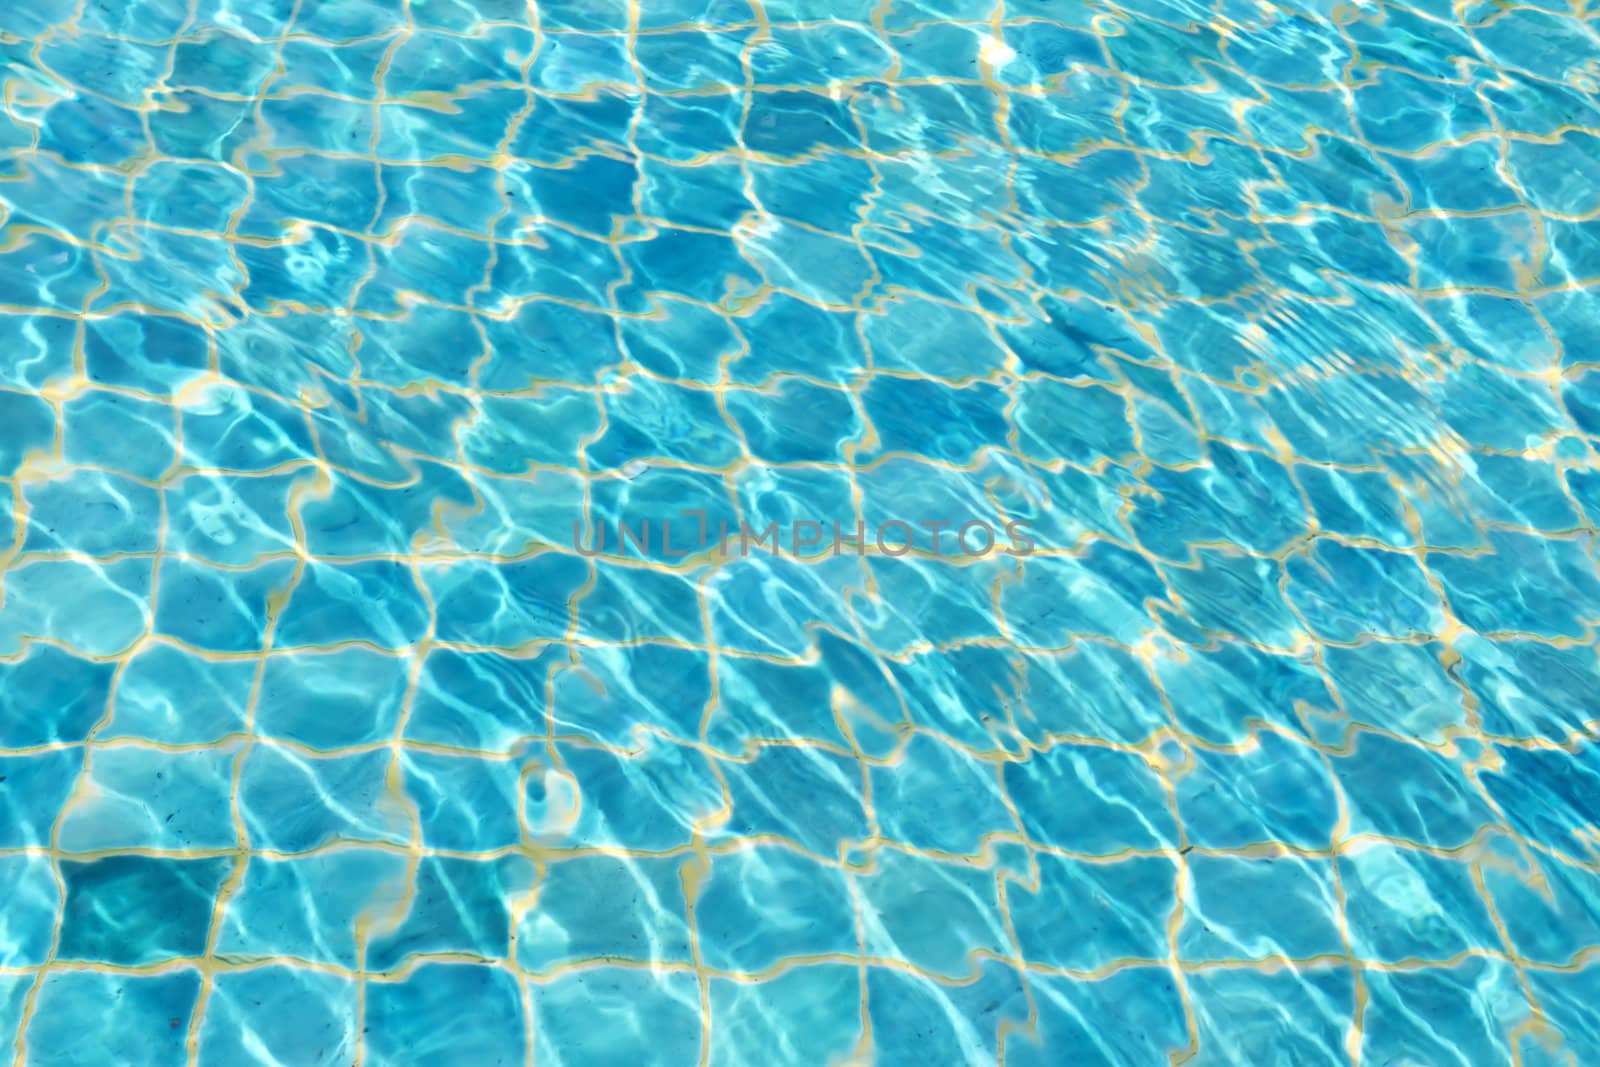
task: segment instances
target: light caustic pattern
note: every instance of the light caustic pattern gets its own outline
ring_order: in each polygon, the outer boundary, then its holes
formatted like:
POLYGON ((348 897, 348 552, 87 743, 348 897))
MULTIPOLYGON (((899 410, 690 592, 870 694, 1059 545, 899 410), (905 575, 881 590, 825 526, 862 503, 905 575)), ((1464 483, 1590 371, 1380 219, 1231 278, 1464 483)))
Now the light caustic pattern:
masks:
POLYGON ((1308 5, 1179 1, 573 0, 7 0, 0 203, 0 1030, 26 1063, 1283 1063, 1600 1064, 1600 672, 1597 668, 1600 387, 1600 17, 1555 1, 1308 5), (579 553, 571 525, 658 522, 689 508, 730 523, 1027 520, 1032 556, 579 553))

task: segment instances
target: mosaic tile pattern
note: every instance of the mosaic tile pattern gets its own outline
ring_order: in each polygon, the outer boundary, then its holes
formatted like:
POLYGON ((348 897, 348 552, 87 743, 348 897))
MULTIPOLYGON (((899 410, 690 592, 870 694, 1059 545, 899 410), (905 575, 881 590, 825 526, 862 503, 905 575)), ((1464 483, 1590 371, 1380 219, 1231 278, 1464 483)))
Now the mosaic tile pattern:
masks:
POLYGON ((1225 0, 654 0, 9 0, 0 12, 0 897, 0 1034, 33 1064, 798 1063, 1600 1064, 1600 586, 1593 524, 1600 513, 1600 18, 1578 1, 1270 4, 1225 0), (575 538, 690 510, 717 524, 1026 521, 1033 553, 680 554, 575 538))

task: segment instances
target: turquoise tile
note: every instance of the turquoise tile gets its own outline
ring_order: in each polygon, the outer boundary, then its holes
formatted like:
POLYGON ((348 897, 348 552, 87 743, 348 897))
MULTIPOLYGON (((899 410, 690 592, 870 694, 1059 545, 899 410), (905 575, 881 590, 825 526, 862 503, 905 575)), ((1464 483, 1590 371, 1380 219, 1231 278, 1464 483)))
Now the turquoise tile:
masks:
MULTIPOLYGON (((0 883, 8 902, 6 917, 0 924, 0 965, 9 968, 37 967, 45 963, 51 953, 52 932, 62 897, 48 858, 40 855, 14 854, 0 858, 0 883)), ((17 990, 0 985, 0 1004, 10 1005, 17 990)), ((12 1019, 10 1024, 14 1029, 17 1020, 12 1019)))
POLYGON ((1012 886, 1007 893, 1018 942, 1026 959, 1043 966, 1080 972, 1094 972, 1122 962, 1160 960, 1168 955, 1167 929, 1177 901, 1177 868, 1167 859, 1140 857, 1107 862, 1090 862, 1047 855, 1038 857, 1039 888, 1036 893, 1012 886))
MULTIPOLYGON (((661 852, 688 847, 695 833, 695 819, 707 820, 723 806, 723 795, 711 763, 695 750, 648 734, 637 739, 633 751, 623 754, 581 745, 560 746, 562 765, 571 778, 583 805, 572 833, 575 839, 595 847, 661 852)), ((539 788, 530 782, 530 795, 539 788)))
POLYGON ((620 1060, 663 1067, 696 1059, 701 1053, 701 1012, 699 994, 693 975, 615 967, 602 967, 531 985, 536 1060, 542 1063, 574 1064, 620 1060))
POLYGON ((1458 848, 1499 821, 1469 777, 1461 755, 1433 752, 1377 734, 1362 736, 1351 752, 1330 759, 1332 772, 1348 800, 1350 831, 1404 839, 1445 849, 1458 848))
POLYGON ((416 895, 410 910, 399 926, 368 942, 368 966, 380 970, 392 970, 421 954, 461 953, 484 959, 507 959, 510 955, 512 927, 510 905, 530 891, 536 879, 533 863, 523 856, 506 856, 492 861, 429 856, 419 864, 416 874, 416 895))
POLYGON ((423 845, 431 848, 478 852, 490 851, 516 846, 522 838, 518 818, 519 766, 512 762, 491 762, 478 758, 417 752, 407 754, 402 763, 406 792, 416 807, 423 845))
POLYGON ((683 964, 692 959, 683 888, 679 874, 680 862, 672 859, 580 856, 549 866, 536 889, 538 906, 522 914, 516 932, 516 959, 522 968, 539 976, 571 964, 599 957, 646 963, 683 964))
POLYGON ((1600 779, 1600 759, 1593 745, 1584 743, 1558 762, 1547 750, 1524 750, 1509 745, 1496 747, 1495 752, 1502 764, 1479 774, 1486 796, 1504 811, 1507 823, 1518 832, 1533 835, 1559 856, 1586 862, 1591 847, 1584 836, 1583 827, 1592 820, 1596 809, 1593 790, 1600 779))
MULTIPOLYGON (((61 959, 136 966, 204 954, 216 895, 233 870, 235 861, 225 858, 183 860, 121 854, 87 862, 62 860, 59 873, 65 890, 56 953, 61 959)), ((93 975, 110 979, 116 975, 93 975)))
POLYGON ((71 793, 83 765, 83 750, 76 748, 53 748, 22 754, 0 753, 0 800, 0 847, 16 849, 49 847, 52 829, 63 805, 71 793))
POLYGON ((201 850, 234 848, 239 844, 230 801, 234 769, 240 745, 234 741, 203 750, 173 752, 155 749, 121 747, 95 752, 79 785, 84 794, 63 815, 58 826, 58 847, 77 853, 124 849, 201 850))
POLYGON ((353 1050, 356 1040, 357 997, 355 983, 345 978, 287 966, 276 965, 217 975, 200 1033, 200 1057, 219 1062, 254 1062, 267 1055, 278 1061, 318 1065, 339 1063, 353 1050))
POLYGON ((1346 1062, 1345 1035, 1355 1014, 1355 991, 1350 973, 1336 970, 1281 971, 1266 973, 1218 968, 1189 976, 1185 986, 1195 1011, 1202 1052, 1200 1062, 1222 1064, 1244 1062, 1318 1065, 1324 1067, 1346 1062))
POLYGON ((1203 847, 1229 849, 1277 841, 1306 848, 1325 848, 1337 825, 1339 812, 1336 788, 1317 751, 1302 741, 1288 739, 1280 734, 1261 731, 1248 749, 1238 754, 1194 751, 1195 766, 1177 778, 1174 787, 1178 812, 1190 843, 1203 847))
POLYGON ((526 1054, 528 1020, 524 1013, 520 984, 510 971, 474 964, 427 964, 416 969, 403 981, 371 984, 368 989, 362 1038, 375 1064, 402 1064, 415 1062, 418 1057, 441 1063, 501 1063, 518 1061, 526 1054), (466 1002, 472 1005, 471 1013, 460 1010, 466 1002))
POLYGON ((545 726, 545 682, 558 657, 550 650, 522 658, 494 653, 467 653, 449 649, 435 649, 423 661, 404 726, 404 737, 429 744, 505 752, 523 736, 539 733, 545 726))
MULTIPOLYGON (((968 954, 980 949, 995 954, 1003 953, 1009 943, 996 893, 995 878, 991 873, 962 864, 888 850, 877 852, 870 873, 854 876, 854 891, 858 896, 865 953, 907 964, 914 971, 955 979, 969 975, 972 961, 968 954)), ((897 973, 871 971, 869 981, 881 973, 897 973)))
POLYGON ((859 951, 849 879, 841 872, 781 847, 757 847, 715 857, 710 877, 696 898, 697 932, 705 964, 718 970, 756 974, 773 971, 787 958, 853 954, 859 951))
POLYGON ((390 911, 400 899, 408 867, 404 856, 374 849, 346 848, 318 855, 286 858, 251 857, 237 891, 228 900, 219 925, 216 952, 243 959, 288 958, 355 969, 362 962, 355 928, 359 922, 364 928, 390 911))
POLYGON ((847 1056, 860 1046, 862 1035, 860 1014, 861 980, 859 971, 853 967, 835 964, 793 969, 759 983, 713 981, 710 992, 714 1036, 710 1062, 721 1067, 743 1063, 746 1048, 761 1048, 786 1062, 822 1062, 847 1056))
MULTIPOLYGON (((1442 963, 1455 959, 1471 945, 1489 943, 1485 939, 1495 937, 1493 922, 1473 883, 1470 865, 1452 857, 1441 857, 1384 843, 1342 855, 1339 865, 1352 953, 1362 958, 1391 963, 1406 960, 1442 963)), ((1425 980, 1438 981, 1437 977, 1425 976, 1425 980)))
POLYGON ((10 749, 84 741, 104 714, 116 665, 85 660, 50 645, 32 645, 21 658, 11 662, 0 661, 0 743, 10 749))
POLYGON ((912 738, 894 765, 872 768, 871 783, 874 809, 880 833, 917 849, 961 855, 976 855, 990 836, 1018 832, 1018 823, 1007 808, 998 769, 925 734, 912 738))
POLYGON ((297 853, 338 841, 406 843, 409 839, 409 828, 398 798, 389 791, 387 773, 391 755, 383 750, 331 756, 310 756, 289 748, 267 743, 254 745, 243 757, 237 788, 237 804, 253 848, 297 853))
MULTIPOLYGON (((1177 646, 1156 661, 1156 673, 1173 706, 1173 714, 1180 727, 1214 744, 1235 744, 1248 738, 1257 721, 1298 735, 1304 728, 1298 712, 1302 706, 1328 713, 1337 707, 1330 684, 1335 676, 1330 666, 1325 676, 1303 657, 1263 652, 1243 644, 1229 642, 1210 649, 1177 646)), ((1329 649, 1329 658, 1345 650, 1329 649)))
MULTIPOLYGON (((1355 721, 1429 742, 1442 741, 1446 732, 1465 724, 1467 712, 1461 689, 1443 665, 1451 650, 1434 642, 1424 645, 1372 642, 1345 648, 1327 648, 1324 663, 1328 676, 1340 695, 1346 714, 1355 721)), ((1493 655, 1494 645, 1482 641, 1462 642, 1457 650, 1471 662, 1481 655, 1493 655)))
POLYGON ((1249 858, 1192 854, 1187 861, 1183 921, 1177 936, 1178 953, 1186 960, 1297 958, 1343 955, 1344 946, 1334 917, 1337 911, 1337 891, 1332 865, 1323 860, 1289 856, 1249 858))
POLYGON ((1514 969, 1502 961, 1473 959, 1451 968, 1413 973, 1375 974, 1370 980, 1368 1010, 1364 1013, 1363 1050, 1375 1057, 1414 1057, 1442 1063, 1510 1063, 1502 1037, 1528 1022, 1534 1014, 1514 969))
POLYGON ((1600 1048, 1600 1034, 1588 1006, 1600 985, 1596 969, 1592 964, 1570 972, 1539 972, 1530 976, 1530 984, 1556 1034, 1555 1053, 1568 1052, 1575 1057, 1587 1057, 1600 1048))
POLYGON ((200 991, 201 975, 189 967, 152 975, 101 973, 83 970, 65 970, 46 976, 40 984, 31 1018, 23 1036, 31 1060, 68 1065, 92 1065, 110 1058, 159 1066, 185 1064, 188 1025, 200 991))
POLYGON ((1110 856, 1131 847, 1144 849, 1168 847, 1175 841, 1176 829, 1161 781, 1147 762, 1136 755, 1088 745, 1063 744, 1022 762, 1008 762, 1002 771, 1007 794, 1020 811, 1027 834, 1036 844, 1110 856))
POLYGON ((401 715, 409 683, 410 666, 405 660, 360 647, 352 647, 325 654, 289 654, 270 657, 262 668, 254 703, 254 730, 255 734, 326 750, 384 742, 392 737, 401 715))
POLYGON ((978 970, 978 980, 969 984, 946 983, 898 970, 869 969, 863 990, 871 1027, 871 1049, 886 1060, 901 1061, 925 1055, 941 1062, 988 1062, 997 1059, 1000 1029, 1018 1026, 1029 1014, 1017 972, 1001 964, 989 963, 978 970))

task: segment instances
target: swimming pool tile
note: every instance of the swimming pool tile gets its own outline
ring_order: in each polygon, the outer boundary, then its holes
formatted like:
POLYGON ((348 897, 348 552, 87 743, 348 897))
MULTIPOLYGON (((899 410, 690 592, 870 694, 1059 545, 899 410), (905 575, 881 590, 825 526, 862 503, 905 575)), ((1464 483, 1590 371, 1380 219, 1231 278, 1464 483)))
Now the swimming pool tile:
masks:
POLYGON ((598 645, 586 649, 553 676, 551 717, 564 733, 575 733, 604 744, 631 749, 637 729, 655 727, 675 737, 695 729, 710 699, 712 690, 697 653, 667 644, 643 643, 629 647, 598 645), (669 686, 676 695, 671 703, 652 698, 669 686), (629 668, 641 666, 648 671, 649 685, 644 674, 629 668), (631 710, 627 717, 619 713, 623 707, 631 710))
POLYGON ((71 794, 83 764, 82 748, 55 748, 20 754, 0 753, 0 783, 6 786, 0 795, 0 847, 12 849, 49 847, 53 825, 64 803, 71 794))
POLYGON ((214 900, 236 861, 225 857, 186 860, 132 855, 115 855, 86 862, 61 860, 60 874, 65 890, 57 951, 61 959, 135 966, 204 954, 214 900))
POLYGON ((730 807, 727 829, 734 835, 756 837, 775 834, 816 855, 834 858, 848 845, 868 838, 872 830, 866 807, 858 796, 864 776, 863 768, 851 758, 816 747, 774 745, 759 749, 748 762, 723 762, 721 767, 730 807))
MULTIPOLYGON (((868 564, 877 592, 876 603, 859 605, 855 612, 866 638, 877 648, 894 656, 906 655, 921 646, 958 646, 999 636, 999 628, 992 616, 992 586, 1015 571, 1003 560, 987 563, 977 558, 979 548, 987 557, 986 538, 993 540, 994 532, 975 527, 969 532, 972 540, 963 546, 960 539, 961 528, 940 531, 940 554, 953 558, 950 566, 961 566, 973 576, 972 586, 964 590, 943 590, 918 567, 891 559, 868 564)), ((893 544, 892 531, 884 541, 893 544)))
POLYGON ((1438 579, 1455 612, 1468 624, 1481 631, 1511 630, 1548 637, 1580 637, 1593 623, 1592 613, 1584 607, 1600 595, 1600 582, 1594 559, 1588 554, 1592 534, 1569 540, 1548 539, 1510 532, 1489 534, 1491 552, 1470 556, 1430 554, 1427 565, 1438 579), (1572 588, 1574 598, 1557 600, 1540 591, 1553 588, 1572 588))
POLYGON ((1287 575, 1286 596, 1314 634, 1328 641, 1346 644, 1370 637, 1407 638, 1439 632, 1444 622, 1443 607, 1414 556, 1401 552, 1349 547, 1321 539, 1309 553, 1291 556, 1285 568, 1287 575))
POLYGON ((1458 669, 1465 685, 1478 697, 1483 731, 1515 738, 1540 738, 1564 742, 1580 730, 1588 693, 1595 692, 1600 665, 1586 647, 1559 649, 1526 639, 1489 641, 1477 639, 1460 643, 1463 661, 1458 669))
POLYGON ((549 866, 536 889, 538 906, 523 913, 515 934, 518 965, 537 976, 553 976, 557 970, 598 957, 639 963, 684 964, 692 959, 683 885, 679 878, 680 859, 602 856, 578 856, 549 866))
POLYGON ((849 743, 836 718, 830 684, 800 663, 779 664, 753 657, 720 656, 714 669, 719 702, 708 718, 706 740, 720 750, 738 752, 753 741, 781 733, 798 741, 823 741, 846 747, 849 743))
POLYGON ((367 966, 380 970, 391 970, 422 954, 461 953, 488 960, 509 959, 512 929, 511 904, 527 895, 536 879, 533 863, 523 856, 506 856, 491 860, 461 859, 440 856, 423 858, 416 871, 416 893, 409 913, 397 927, 376 937, 368 944, 367 966))
POLYGON ((608 966, 570 973, 550 982, 529 983, 533 1004, 533 1027, 537 1062, 570 1065, 621 1058, 652 1067, 665 1067, 695 1059, 701 1052, 701 1024, 699 994, 693 974, 608 966))
POLYGON ((1374 974, 1368 981, 1371 1001, 1363 1034, 1363 1051, 1375 1057, 1422 1057, 1440 1063, 1457 1062, 1510 1063, 1503 1037, 1529 1022, 1533 1012, 1514 969, 1503 961, 1471 959, 1449 969, 1374 974))
POLYGON ((1364 735, 1356 744, 1352 753, 1331 759, 1333 773, 1349 801, 1351 831, 1404 839, 1444 848, 1458 848, 1487 827, 1499 824, 1466 774, 1460 754, 1435 752, 1379 735, 1364 735))
POLYGON ((1328 1067, 1346 1062, 1343 1046, 1351 1020, 1355 1017, 1355 993, 1351 976, 1343 971, 1309 970, 1299 973, 1281 969, 1269 972, 1218 968, 1188 976, 1186 990, 1196 1014, 1201 1054, 1198 1063, 1217 1065, 1244 1063, 1304 1064, 1328 1067))
POLYGON ((844 874, 783 847, 763 846, 715 856, 710 877, 702 886, 696 899, 697 942, 706 965, 718 970, 754 974, 769 973, 787 960, 853 954, 859 950, 850 881, 844 874), (774 906, 774 901, 793 898, 803 885, 806 899, 804 906, 774 906))
POLYGON ((1496 746, 1497 764, 1479 773, 1486 795, 1502 810, 1513 829, 1539 840, 1559 855, 1584 863, 1593 857, 1594 847, 1582 828, 1593 821, 1596 809, 1594 789, 1600 781, 1600 755, 1592 744, 1582 742, 1558 762, 1552 754, 1560 749, 1525 750, 1509 745, 1496 746))
POLYGON ((1182 471, 1156 470, 1142 480, 1151 494, 1132 511, 1129 524, 1141 544, 1167 559, 1182 560, 1188 555, 1188 546, 1197 542, 1225 542, 1241 544, 1264 555, 1275 554, 1306 534, 1307 517, 1288 468, 1261 455, 1214 444, 1207 449, 1209 463, 1182 471), (1246 519, 1242 506, 1248 500, 1260 501, 1267 515, 1246 519), (1226 472, 1227 489, 1218 487, 1222 472, 1226 472))
POLYGON ((217 975, 199 1035, 201 1058, 250 1063, 264 1055, 279 1061, 321 1065, 340 1062, 354 1047, 356 1035, 356 984, 347 978, 283 965, 276 965, 217 975))
POLYGON ((913 738, 893 767, 873 767, 871 777, 873 804, 881 833, 915 848, 959 855, 976 855, 989 835, 1017 833, 1018 825, 1005 803, 996 766, 980 762, 939 741, 923 735, 913 738))
POLYGON ((1091 546, 1081 558, 1058 556, 1033 559, 1022 569, 1019 581, 1003 585, 998 601, 1011 639, 1019 644, 1039 648, 1061 648, 1074 639, 1100 638, 1132 647, 1157 628, 1150 603, 1168 590, 1147 558, 1104 541, 1091 546), (1075 601, 1064 601, 1058 595, 1060 588, 1077 588, 1082 595, 1075 601))
MULTIPOLYGON (((635 752, 621 753, 576 744, 559 746, 563 768, 569 774, 580 806, 571 835, 586 846, 658 853, 689 846, 695 836, 697 820, 708 821, 723 807, 723 794, 710 761, 693 749, 648 735, 637 740, 635 752)), ((809 797, 807 802, 821 804, 822 797, 809 797)))
POLYGON ((1213 635, 1233 637, 1279 650, 1295 647, 1306 628, 1278 591, 1285 578, 1283 565, 1270 557, 1258 557, 1233 548, 1196 550, 1194 565, 1166 567, 1171 592, 1176 594, 1194 624, 1213 635))
POLYGON ((464 652, 453 649, 433 649, 422 663, 405 723, 404 737, 426 743, 500 752, 508 751, 522 737, 540 732, 545 726, 545 684, 553 665, 565 658, 565 650, 546 648, 522 658, 493 652, 464 652))
POLYGON ((80 783, 80 795, 63 813, 58 826, 58 847, 75 853, 125 849, 200 850, 237 848, 239 841, 229 802, 235 761, 240 746, 237 742, 197 751, 173 752, 156 749, 121 747, 96 751, 80 783))
POLYGON ((35 483, 23 493, 30 524, 21 548, 26 552, 71 554, 97 557, 120 553, 151 553, 156 549, 159 536, 160 492, 130 478, 107 472, 88 471, 70 476, 35 483))
POLYGON ((1154 680, 1134 656, 1116 646, 1084 641, 1049 659, 1041 657, 1024 661, 1026 674, 1020 686, 1007 677, 990 677, 984 703, 970 696, 966 706, 981 708, 991 701, 1009 705, 1016 699, 1002 695, 1017 687, 1021 702, 1013 714, 1018 729, 1037 745, 1051 736, 1095 737, 1126 745, 1137 745, 1172 724, 1161 693, 1173 693, 1170 682, 1154 680))
POLYGON ((152 569, 150 560, 137 558, 103 563, 78 559, 44 560, 11 566, 6 578, 7 617, 0 620, 0 655, 14 656, 18 634, 49 632, 73 651, 90 656, 114 656, 126 652, 141 638, 149 624, 149 603, 152 591, 152 569))
POLYGON ((354 646, 327 654, 273 656, 263 666, 254 705, 254 728, 257 735, 302 743, 314 748, 327 750, 383 742, 393 735, 406 694, 410 667, 406 660, 354 646))
POLYGON ((406 792, 416 807, 422 842, 426 847, 471 852, 484 852, 516 846, 521 840, 517 795, 521 790, 520 768, 516 762, 489 762, 478 758, 411 751, 400 760, 406 792))
POLYGON ((1184 919, 1177 936, 1177 950, 1187 961, 1293 959, 1343 955, 1345 949, 1336 920, 1338 904, 1333 868, 1329 861, 1288 855, 1251 857, 1193 854, 1185 861, 1184 919))
MULTIPOLYGON (((49 859, 41 855, 11 854, 0 858, 0 891, 4 891, 8 904, 6 914, 0 921, 0 967, 13 968, 43 966, 52 952, 51 938, 60 902, 60 892, 49 859)), ((0 992, 0 1003, 5 1003, 10 997, 0 992)))
MULTIPOLYGON (((214 31, 197 39, 184 40, 171 50, 170 81, 216 92, 254 95, 275 67, 273 50, 267 41, 234 33, 214 31)), ((167 57, 161 51, 156 54, 164 61, 167 57)), ((158 72, 164 63, 156 65, 158 72)))
MULTIPOLYGON (((723 29, 715 23, 707 23, 705 28, 640 35, 635 44, 634 53, 638 58, 647 88, 662 91, 718 88, 743 82, 742 53, 747 46, 751 31, 747 29, 723 29)), ((656 4, 650 13, 641 12, 641 22, 652 19, 656 12, 656 4)))
POLYGON ((1525 854, 1509 839, 1495 840, 1482 870, 1486 895, 1506 927, 1510 948, 1524 959, 1563 968, 1575 962, 1563 941, 1565 932, 1578 931, 1586 933, 1600 928, 1600 918, 1584 896, 1588 874, 1553 857, 1525 854))
POLYGON ((1129 848, 1160 848, 1170 846, 1176 838, 1176 828, 1161 781, 1147 762, 1137 755, 1089 745, 1061 744, 1024 762, 1007 762, 1003 772, 1007 794, 1020 811, 1027 835, 1038 844, 1109 856, 1129 848))
POLYGON ((285 957, 353 969, 359 966, 361 946, 368 930, 385 931, 384 919, 392 915, 404 896, 408 866, 403 856, 374 849, 345 848, 316 855, 285 858, 251 857, 237 890, 228 899, 219 921, 216 953, 247 960, 285 957), (354 929, 360 923, 364 934, 359 940, 354 929))
POLYGON ((871 872, 853 877, 866 953, 909 964, 914 969, 952 980, 971 974, 978 950, 1004 957, 1010 955, 1010 938, 1004 926, 993 873, 962 864, 888 850, 877 851, 871 872))
POLYGON ((1499 945, 1492 920, 1474 884, 1470 865, 1453 857, 1443 857, 1388 844, 1375 844, 1344 852, 1338 860, 1352 954, 1359 958, 1394 964, 1403 960, 1448 963, 1474 945, 1499 945))
POLYGON ((1556 1052, 1566 1051, 1577 1057, 1588 1057, 1600 1049, 1600 1030, 1588 1009, 1600 984, 1600 970, 1592 964, 1572 972, 1535 972, 1529 975, 1529 983, 1556 1035, 1556 1052))
POLYGON ((1169 955, 1167 928, 1176 902, 1177 868, 1166 858, 1142 857, 1090 862, 1051 855, 1038 855, 1039 888, 1036 893, 1017 885, 1009 886, 1007 896, 1021 954, 1032 964, 1080 972, 1096 972, 1126 961, 1164 960, 1169 955))
POLYGON ((277 744, 257 743, 243 756, 236 793, 240 815, 254 848, 297 853, 338 841, 406 843, 410 836, 410 825, 399 799, 390 791, 388 769, 392 754, 382 750, 335 756, 310 756, 277 744))
POLYGON ((1179 776, 1174 784, 1177 809, 1191 844, 1224 850, 1274 842, 1311 849, 1325 848, 1335 832, 1339 811, 1335 782, 1316 751, 1307 744, 1269 731, 1256 732, 1254 746, 1237 754, 1195 750, 1195 766, 1179 776))
POLYGON ((1145 967, 1114 972, 1098 980, 1042 974, 1028 978, 1037 1012, 1036 1031, 1009 1035, 1006 1044, 1006 1062, 1039 1067, 1059 1061, 1057 1057, 1067 1056, 1075 1063, 1099 1065, 1154 1061, 1180 1053, 1186 1042, 1185 1027, 1178 1024, 1183 997, 1172 973, 1164 967, 1145 967), (1117 1018, 1121 1025, 1106 1026, 1106 1019, 1117 1018))
POLYGON ((326 644, 334 634, 386 650, 399 650, 415 642, 429 629, 428 610, 414 572, 403 564, 387 561, 340 564, 310 564, 297 574, 293 589, 281 611, 275 638, 285 646, 326 644))
POLYGON ((502 1063, 523 1057, 529 1038, 520 985, 514 975, 504 969, 468 963, 430 963, 419 967, 403 980, 368 985, 363 1036, 375 1064, 403 1064, 418 1058, 457 1057, 469 1062, 502 1063), (460 1011, 464 1002, 473 1004, 470 1014, 460 1011))
POLYGON ((34 1010, 23 1037, 30 1057, 53 1063, 87 1067, 108 1056, 158 1067, 184 1063, 187 1026, 198 997, 202 977, 196 970, 184 968, 151 975, 103 973, 83 970, 64 970, 42 978, 34 1010))
POLYGON ((124 165, 148 150, 149 146, 137 110, 104 98, 83 97, 65 106, 52 107, 40 133, 48 137, 62 158, 68 163, 113 168, 124 165))
POLYGON ((762 1048, 787 1062, 824 1062, 849 1055, 861 1042, 862 1026, 859 1014, 861 976, 854 966, 833 964, 790 969, 758 983, 735 981, 712 981, 710 995, 714 1039, 709 1062, 720 1067, 743 1063, 744 1049, 762 1048))
POLYGON ((14 661, 0 661, 0 746, 17 749, 83 741, 104 715, 115 669, 114 664, 86 660, 54 646, 35 644, 14 661))
MULTIPOLYGON (((1352 720, 1429 742, 1441 740, 1444 733, 1465 724, 1467 713, 1462 692, 1443 665, 1451 650, 1433 641, 1424 645, 1374 642, 1347 647, 1331 647, 1325 650, 1324 663, 1328 678, 1342 698, 1344 710, 1352 720)), ((1467 649, 1465 640, 1458 649, 1470 662, 1479 654, 1467 649)))

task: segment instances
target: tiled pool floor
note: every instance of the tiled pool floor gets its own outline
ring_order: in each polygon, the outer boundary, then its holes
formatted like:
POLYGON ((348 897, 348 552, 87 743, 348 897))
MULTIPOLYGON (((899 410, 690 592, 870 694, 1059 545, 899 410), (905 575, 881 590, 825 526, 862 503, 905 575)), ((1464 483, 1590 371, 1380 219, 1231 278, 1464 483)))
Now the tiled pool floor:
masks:
POLYGON ((563 0, 6 0, 0 18, 0 1036, 28 1064, 1410 1064, 1600 1064, 1600 583, 1594 529, 1600 510, 1600 19, 1580 4, 1033 0, 563 0))

